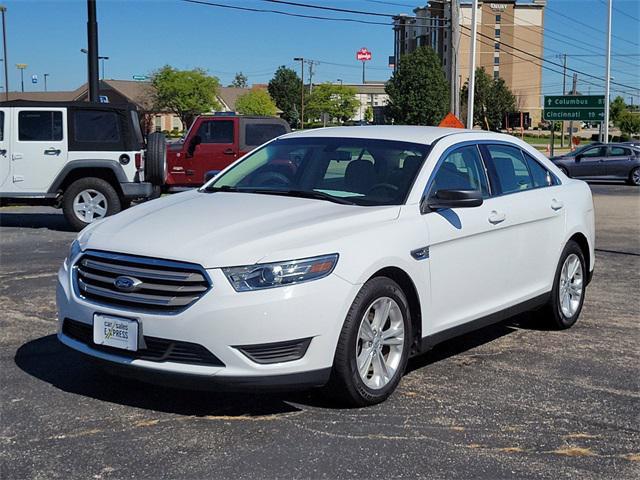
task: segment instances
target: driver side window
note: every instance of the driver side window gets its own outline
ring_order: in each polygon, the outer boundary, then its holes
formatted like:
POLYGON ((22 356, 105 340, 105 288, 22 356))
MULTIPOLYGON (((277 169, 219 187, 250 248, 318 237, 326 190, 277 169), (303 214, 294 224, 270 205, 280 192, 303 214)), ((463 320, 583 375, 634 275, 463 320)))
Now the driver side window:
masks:
POLYGON ((489 192, 486 174, 478 149, 476 145, 468 145, 470 146, 461 147, 449 153, 439 167, 436 173, 429 193, 429 197, 433 197, 440 190, 481 190, 483 198, 489 197, 489 192))
POLYGON ((591 157, 596 157, 605 156, 605 148, 603 147, 596 147, 586 150, 582 155, 582 157, 590 158, 591 157))

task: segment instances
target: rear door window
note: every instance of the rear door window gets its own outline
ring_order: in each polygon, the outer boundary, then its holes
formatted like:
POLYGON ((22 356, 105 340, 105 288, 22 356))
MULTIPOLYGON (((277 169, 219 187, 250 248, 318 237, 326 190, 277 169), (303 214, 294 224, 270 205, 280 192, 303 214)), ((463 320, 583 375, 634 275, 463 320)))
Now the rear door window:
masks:
POLYGON ((629 156, 631 155, 631 151, 629 149, 621 147, 611 147, 609 156, 614 157, 625 156, 629 156))
POLYGON ((203 121, 198 130, 197 135, 200 137, 203 144, 234 144, 234 120, 209 120, 207 121, 203 121))
POLYGON ((19 141, 59 141, 63 139, 63 132, 62 111, 20 111, 18 115, 18 137, 19 141))
POLYGON ((487 149, 490 157, 500 193, 505 194, 526 190, 534 188, 534 181, 527 165, 521 152, 518 148, 504 145, 487 145, 487 149))
POLYGON ((533 181, 533 183, 536 188, 554 185, 555 183, 554 176, 542 165, 530 155, 524 152, 523 153, 524 157, 530 170, 533 181))

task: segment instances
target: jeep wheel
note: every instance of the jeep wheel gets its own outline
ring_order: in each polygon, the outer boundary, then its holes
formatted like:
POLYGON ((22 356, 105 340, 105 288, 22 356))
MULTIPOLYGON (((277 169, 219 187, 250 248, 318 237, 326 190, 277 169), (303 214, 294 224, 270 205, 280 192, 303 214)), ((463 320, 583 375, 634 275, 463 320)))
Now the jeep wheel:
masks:
POLYGON ((157 132, 148 135, 147 144, 147 150, 145 160, 145 180, 155 185, 164 185, 167 175, 166 148, 166 139, 164 134, 157 132))
POLYGON ((63 194, 63 201, 62 206, 64 215, 73 228, 77 230, 81 230, 93 221, 115 214, 121 211, 121 202, 117 192, 108 182, 103 179, 92 177, 78 179, 70 185, 63 194))

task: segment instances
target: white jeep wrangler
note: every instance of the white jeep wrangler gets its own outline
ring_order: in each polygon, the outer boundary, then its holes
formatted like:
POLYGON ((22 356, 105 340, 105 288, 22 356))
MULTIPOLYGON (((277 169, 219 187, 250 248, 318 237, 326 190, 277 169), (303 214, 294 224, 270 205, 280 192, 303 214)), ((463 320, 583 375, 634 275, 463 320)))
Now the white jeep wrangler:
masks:
POLYGON ((93 221, 116 213, 129 206, 132 200, 151 198, 155 186, 164 182, 166 166, 166 150, 164 137, 160 134, 149 135, 149 147, 146 151, 136 108, 131 105, 114 105, 83 102, 37 102, 17 100, 9 102, 0 102, 0 201, 5 202, 38 205, 52 205, 62 209, 66 218, 75 229, 80 230, 93 221))

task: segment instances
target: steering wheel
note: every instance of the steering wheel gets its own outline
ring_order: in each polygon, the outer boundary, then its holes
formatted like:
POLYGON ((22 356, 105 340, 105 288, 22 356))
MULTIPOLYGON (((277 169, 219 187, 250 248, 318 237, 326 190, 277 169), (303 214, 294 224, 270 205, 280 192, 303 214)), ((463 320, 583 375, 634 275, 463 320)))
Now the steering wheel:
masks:
POLYGON ((283 174, 275 172, 264 172, 258 174, 253 180, 252 184, 257 187, 289 187, 291 183, 290 179, 283 174))
POLYGON ((367 195, 371 194, 377 190, 383 190, 392 191, 392 195, 393 194, 399 191, 401 189, 399 187, 393 184, 387 183, 379 183, 374 185, 368 190, 367 195))

